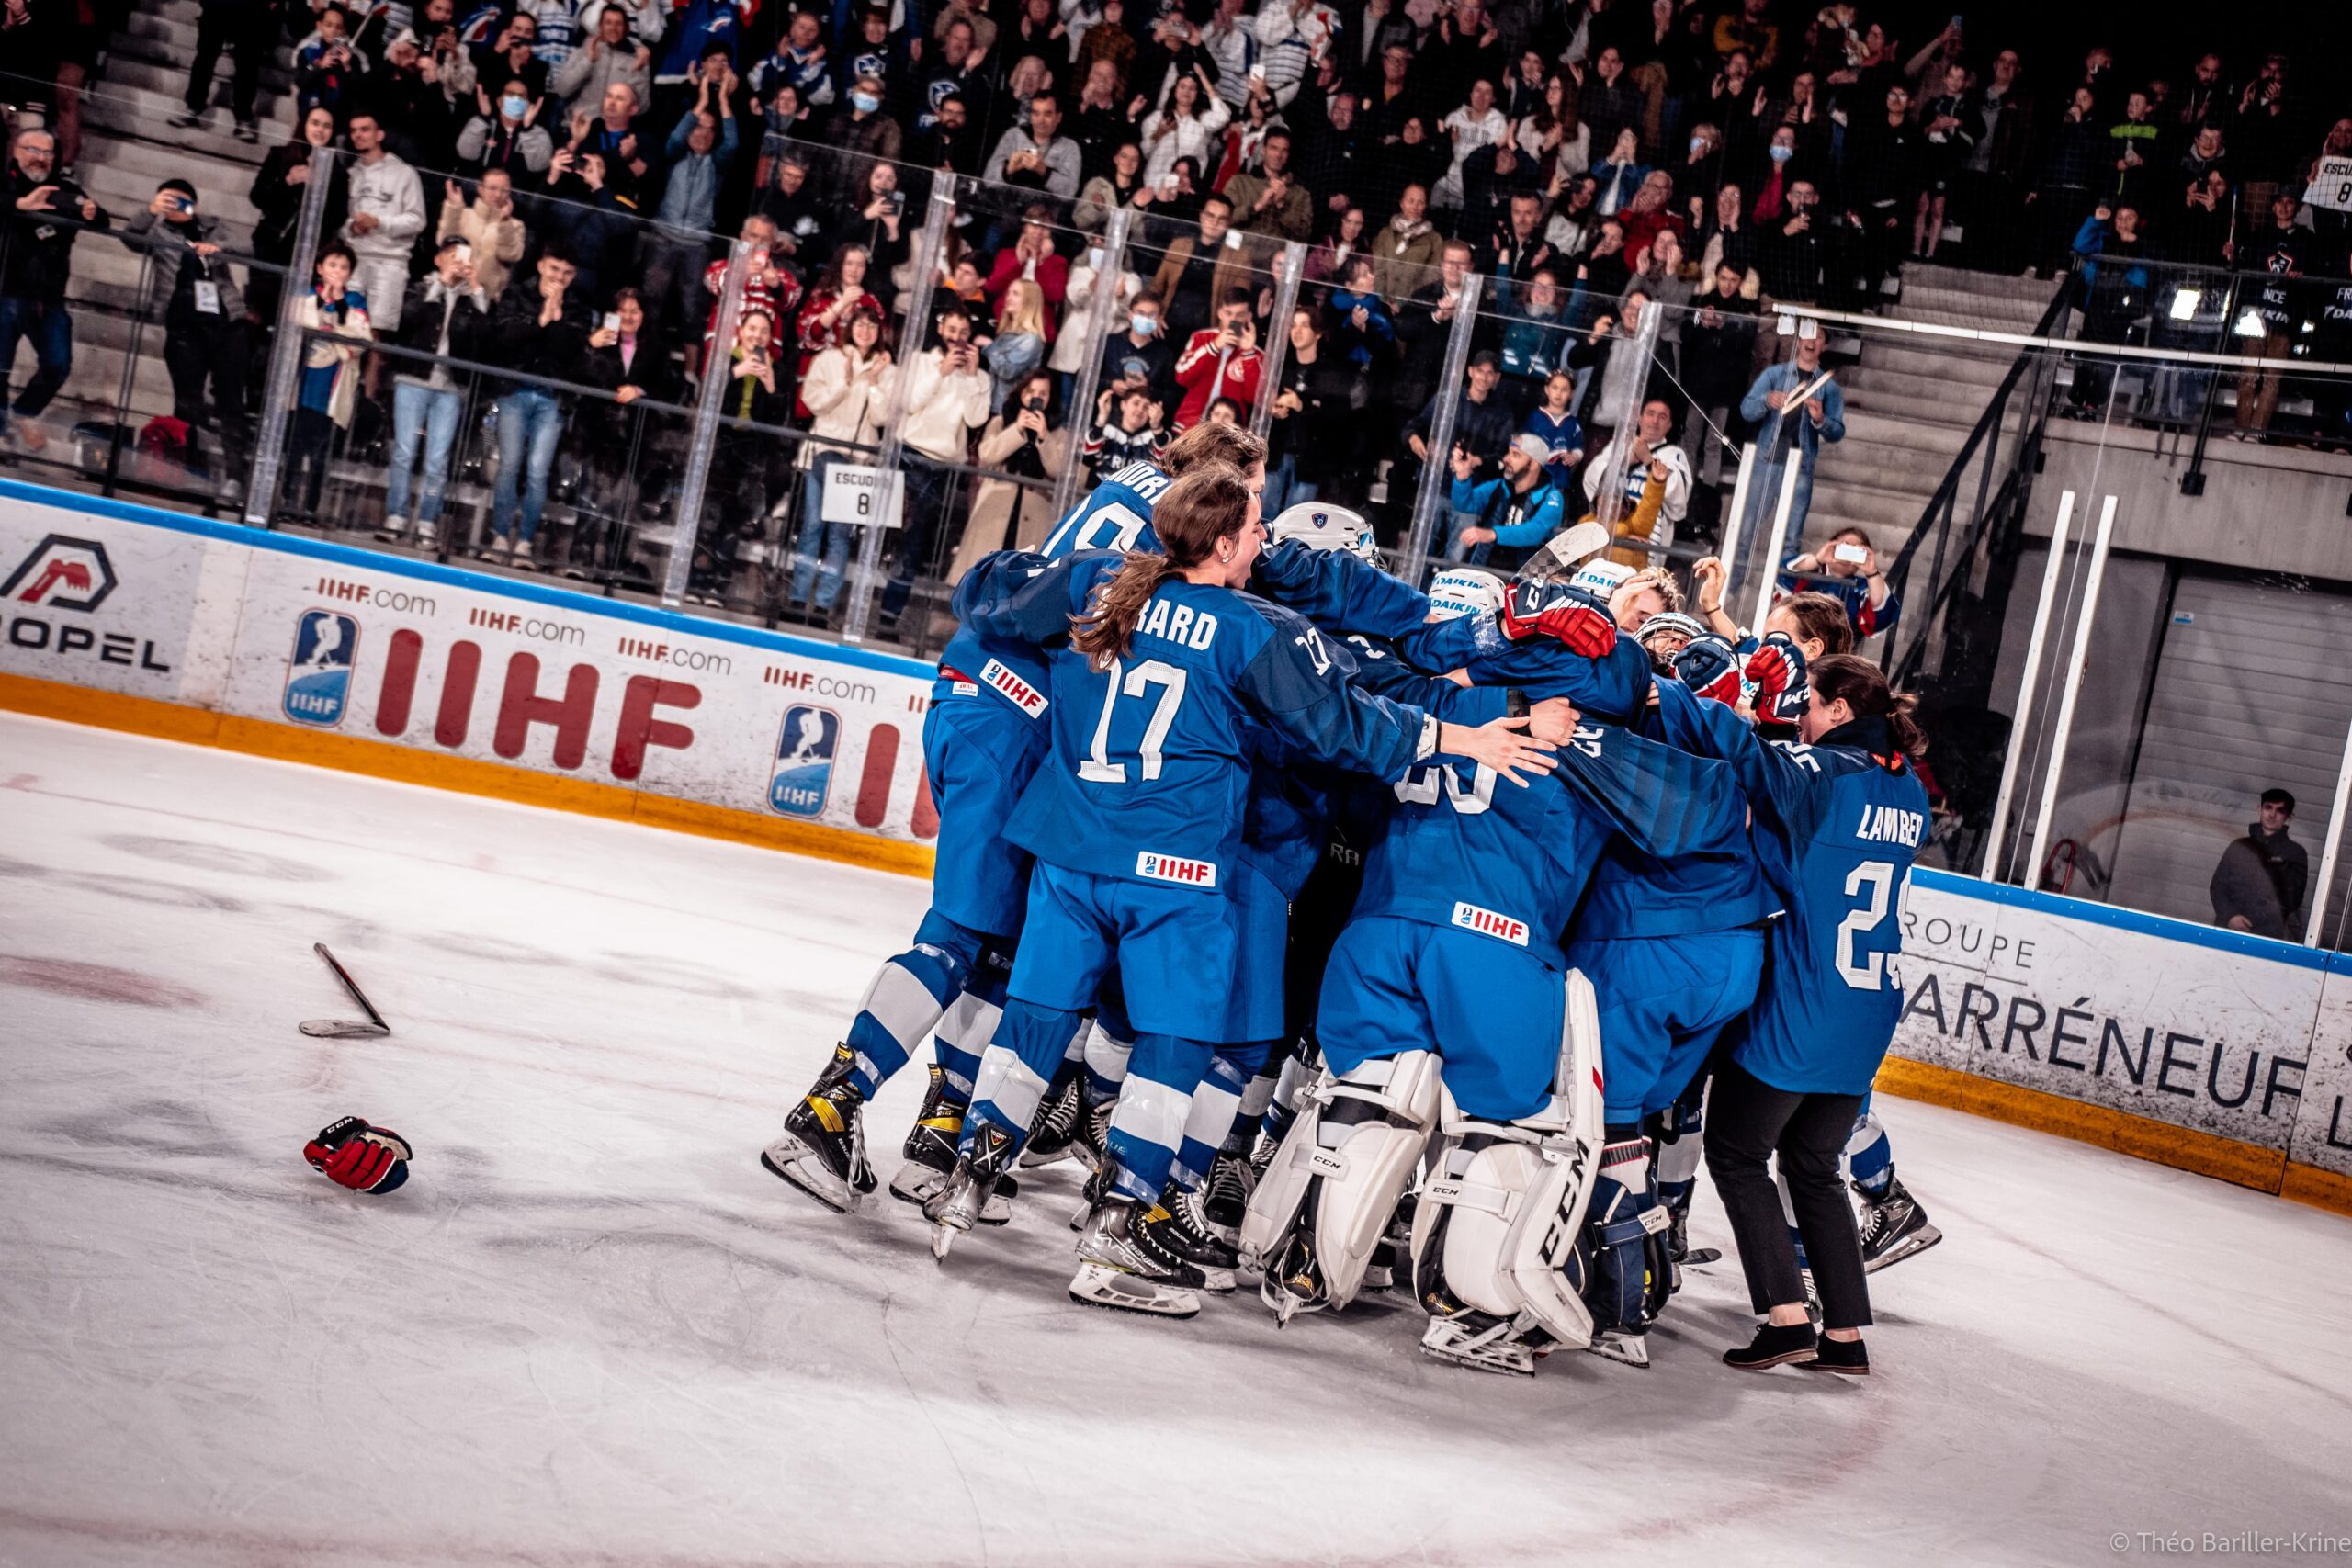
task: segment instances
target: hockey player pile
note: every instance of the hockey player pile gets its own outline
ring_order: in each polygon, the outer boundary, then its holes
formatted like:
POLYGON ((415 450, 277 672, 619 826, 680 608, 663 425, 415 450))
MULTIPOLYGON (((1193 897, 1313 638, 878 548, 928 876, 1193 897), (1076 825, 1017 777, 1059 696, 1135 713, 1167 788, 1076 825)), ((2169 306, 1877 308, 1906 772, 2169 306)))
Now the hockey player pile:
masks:
POLYGON ((1865 1372, 1866 1274, 1939 1238, 1899 1184, 1867 1097, 1900 1012, 1900 899, 1929 817, 1908 705, 1860 658, 1842 605, 1818 593, 1783 599, 1754 637, 1683 615, 1669 575, 1569 554, 1607 545, 1605 530, 1571 529, 1509 581, 1465 567, 1441 573, 1427 594, 1385 571, 1361 517, 1309 502, 1261 525, 1262 445, 1235 426, 1205 423, 1088 495, 1036 552, 1001 551, 962 581, 923 737, 940 828, 932 904, 909 949, 881 966, 843 1043, 762 1156, 770 1171, 844 1213, 875 1190, 862 1119, 866 1101, 936 1032, 938 1057, 891 1194, 922 1206, 942 1261, 965 1233, 1012 1218, 1020 1168, 1073 1156, 1090 1168, 1070 1296, 1101 1306, 1184 1318, 1252 1272, 1276 1317, 1346 1306, 1366 1289, 1408 1291, 1426 1314, 1425 1351, 1480 1370, 1527 1372, 1554 1348, 1586 1348, 1636 1365, 1686 1262, 1685 1223, 1703 1144, 1763 1325, 1726 1362, 1865 1372))

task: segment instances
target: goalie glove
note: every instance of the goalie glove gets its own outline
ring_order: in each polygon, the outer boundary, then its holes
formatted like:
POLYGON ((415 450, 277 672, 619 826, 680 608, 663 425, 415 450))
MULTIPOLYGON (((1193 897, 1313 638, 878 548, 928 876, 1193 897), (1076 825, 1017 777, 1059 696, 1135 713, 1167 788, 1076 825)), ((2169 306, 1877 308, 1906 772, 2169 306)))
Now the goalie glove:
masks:
POLYGON ((412 1149, 397 1133, 373 1126, 358 1117, 346 1116, 324 1128, 304 1146, 304 1157, 315 1168, 338 1184, 356 1191, 377 1195, 388 1194, 406 1181, 412 1149))
POLYGON ((1673 658, 1674 674, 1697 696, 1736 707, 1744 689, 1740 660, 1729 645, 1718 637, 1708 636, 1693 638, 1673 658))
POLYGON ((1500 625, 1507 637, 1521 642, 1540 636, 1549 637, 1582 657, 1599 659, 1614 649, 1619 629, 1604 604, 1589 592, 1552 582, 1523 581, 1510 583, 1500 611, 1500 625))
POLYGON ((1795 724, 1810 704, 1804 652, 1785 634, 1774 633, 1748 656, 1744 669, 1747 681, 1755 687, 1753 708, 1760 719, 1780 724, 1795 724))

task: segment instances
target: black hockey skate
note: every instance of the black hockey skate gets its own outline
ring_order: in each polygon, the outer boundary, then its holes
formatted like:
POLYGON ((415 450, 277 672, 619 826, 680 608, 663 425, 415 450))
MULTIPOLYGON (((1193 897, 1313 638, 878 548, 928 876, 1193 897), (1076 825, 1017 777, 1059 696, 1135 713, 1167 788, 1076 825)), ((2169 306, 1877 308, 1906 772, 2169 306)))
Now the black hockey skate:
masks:
POLYGON ((761 1163, 769 1171, 839 1213, 854 1213, 863 1196, 874 1190, 877 1183, 866 1158, 862 1126, 863 1094, 848 1081, 855 1061, 845 1044, 838 1045, 831 1063, 786 1119, 784 1130, 761 1155, 761 1163))
MULTIPOLYGON (((1677 1210, 1673 1214, 1669 1240, 1670 1258, 1679 1271, 1681 1267, 1701 1267, 1719 1261, 1723 1256, 1719 1248, 1708 1247, 1692 1248, 1688 1242, 1688 1213, 1677 1210)), ((1679 1276, 1675 1289, 1679 1290, 1679 1276)))
POLYGON ((960 1158, 936 1194, 923 1204, 922 1213, 934 1224, 932 1245, 934 1258, 944 1261, 956 1235, 980 1223, 990 1199, 995 1195, 1016 1156, 1012 1135, 1001 1127, 984 1122, 975 1136, 970 1152, 960 1158))
POLYGON ((1189 1318, 1200 1312, 1198 1291, 1206 1284, 1202 1271, 1165 1250, 1149 1233, 1155 1216, 1164 1217, 1165 1212, 1120 1195, 1098 1203, 1090 1213, 1079 1246, 1080 1266, 1068 1289, 1070 1298, 1082 1303, 1155 1315, 1189 1318))
MULTIPOLYGON (((924 1101, 902 1147, 905 1160, 888 1185, 892 1196, 909 1203, 924 1204, 936 1196, 956 1166, 967 1106, 954 1099, 943 1068, 934 1063, 929 1068, 929 1085, 924 1101)), ((1001 1182, 980 1214, 979 1224, 994 1226, 1010 1223, 1012 1200, 1017 1194, 1017 1183, 1009 1178, 1001 1182)))
POLYGON ((1114 1098, 1094 1103, 1089 1094, 1085 1112, 1074 1127, 1074 1140, 1068 1152, 1091 1171, 1100 1172, 1107 1163, 1107 1134, 1116 1101, 1114 1098))
POLYGON ((1942 1239, 1941 1231, 1928 1221, 1921 1207, 1895 1178, 1884 1198, 1874 1200, 1861 1192, 1869 1205, 1862 1218, 1860 1230, 1866 1272, 1877 1271, 1934 1246, 1942 1239))
POLYGON ((1203 1279, 1200 1288, 1221 1293, 1234 1289, 1239 1260, 1237 1250, 1214 1234, 1200 1213, 1200 1193, 1188 1192, 1172 1183, 1163 1190, 1159 1206, 1145 1213, 1137 1221, 1148 1244, 1201 1272, 1203 1279))
POLYGON ((1023 1168, 1048 1166, 1078 1155, 1079 1130, 1088 1120, 1085 1090, 1086 1076, 1082 1065, 1065 1061, 1038 1107, 1019 1162, 1023 1168))
POLYGON ((1214 1156, 1204 1186, 1198 1194, 1201 1220, 1215 1235, 1227 1247, 1238 1250, 1240 1229, 1260 1172, 1246 1154, 1220 1153, 1214 1156))

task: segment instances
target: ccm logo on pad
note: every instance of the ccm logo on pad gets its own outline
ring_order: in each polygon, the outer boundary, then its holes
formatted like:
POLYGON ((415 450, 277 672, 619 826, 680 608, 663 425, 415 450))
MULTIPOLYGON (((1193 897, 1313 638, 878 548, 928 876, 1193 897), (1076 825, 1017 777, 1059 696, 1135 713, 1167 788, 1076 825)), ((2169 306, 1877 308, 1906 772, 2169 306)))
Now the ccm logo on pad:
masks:
POLYGON ((1213 863, 1144 852, 1137 854, 1136 874, 1141 877, 1212 889, 1216 884, 1216 867, 1213 863))
POLYGON ((1033 719, 1041 716, 1049 703, 1044 694, 996 660, 989 659, 980 673, 982 682, 999 692, 1033 719))
POLYGON ((1457 902, 1453 911, 1452 925, 1510 942, 1523 948, 1529 946, 1529 928, 1522 921, 1464 902, 1457 902))

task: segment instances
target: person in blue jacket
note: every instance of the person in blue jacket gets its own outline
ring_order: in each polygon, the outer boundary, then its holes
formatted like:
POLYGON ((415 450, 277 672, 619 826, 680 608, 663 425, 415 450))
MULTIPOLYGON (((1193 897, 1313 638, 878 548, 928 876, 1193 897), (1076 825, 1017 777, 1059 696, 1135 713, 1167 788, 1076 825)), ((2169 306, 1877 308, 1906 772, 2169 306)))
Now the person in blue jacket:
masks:
POLYGON ((1705 1156, 1730 1221, 1755 1310, 1767 1314, 1750 1344, 1724 1352, 1726 1364, 1751 1371, 1793 1362, 1855 1375, 1869 1371, 1860 1331, 1871 1321, 1863 1257, 1838 1165, 1901 1014, 1901 907, 1912 862, 1928 831, 1928 801, 1912 763, 1926 743, 1910 715, 1911 698, 1893 693, 1877 667, 1853 655, 1831 655, 1804 671, 1808 698, 1796 743, 1760 741, 1734 710, 1667 682, 1658 686, 1660 724, 1676 744, 1730 762, 1754 811, 1758 856, 1787 914, 1771 928, 1770 967, 1745 1032, 1716 1074, 1706 1134, 1705 1156), (1809 1324, 1804 1283, 1768 1163, 1776 1156, 1820 1296, 1823 1334, 1809 1324))
POLYGON ((1452 510, 1468 520, 1447 544, 1446 558, 1511 572, 1567 525, 1562 492, 1553 483, 1546 465, 1552 450, 1536 434, 1521 434, 1513 437, 1502 457, 1500 476, 1482 482, 1474 479, 1480 460, 1457 446, 1453 460, 1452 510))
POLYGON ((1772 365, 1758 374, 1740 403, 1741 417, 1760 426, 1756 441, 1758 457, 1751 475, 1743 535, 1758 558, 1769 544, 1788 463, 1796 463, 1798 475, 1784 538, 1791 541, 1802 540, 1820 449, 1844 439, 1843 392, 1835 379, 1823 380, 1820 365, 1823 344, 1819 323, 1808 319, 1799 321, 1793 358, 1772 365))
MULTIPOLYGON (((876 1184, 864 1152, 862 1106, 939 1029, 940 1059, 905 1148, 906 1166, 890 1183, 893 1195, 920 1203, 933 1195, 953 1162, 979 1056, 1001 1008, 1027 897, 1031 856, 1005 838, 1002 829, 1046 750, 1047 672, 1045 653, 1032 642, 989 637, 966 626, 945 646, 923 726, 926 779, 939 822, 931 906, 908 949, 886 961, 871 983, 846 1037, 820 1077, 788 1113, 784 1131, 762 1154, 763 1167, 839 1212, 850 1212, 876 1184)), ((1263 442, 1236 426, 1203 423, 1170 446, 1167 470, 1134 463, 1082 499, 1048 537, 1046 555, 1057 558, 1083 548, 1157 549, 1150 509, 1173 475, 1217 463, 1251 474, 1262 469, 1263 442)))
POLYGON ((1037 859, 1006 1009, 981 1065, 956 1169, 924 1212, 939 1228, 935 1249, 975 1223, 1014 1156, 1078 1018, 1115 964, 1137 1036, 1129 1073, 1106 1138, 1106 1179, 1084 1224, 1074 1300, 1176 1317, 1197 1314, 1196 1271, 1149 1246, 1138 1230, 1167 1184, 1194 1087, 1228 1024, 1225 983, 1239 964, 1234 883, 1256 733, 1261 728, 1323 761, 1392 780, 1441 750, 1488 765, 1515 784, 1551 767, 1551 748, 1515 733, 1523 718, 1472 728, 1372 695, 1353 683, 1353 661, 1302 615, 1242 592, 1264 543, 1254 491, 1236 470, 1215 467, 1185 475, 1157 500, 1152 525, 1165 553, 1084 553, 1048 566, 1004 553, 981 563, 957 589, 954 612, 981 636, 1052 647, 1049 662, 1051 753, 1022 795, 1005 835, 1037 859))

